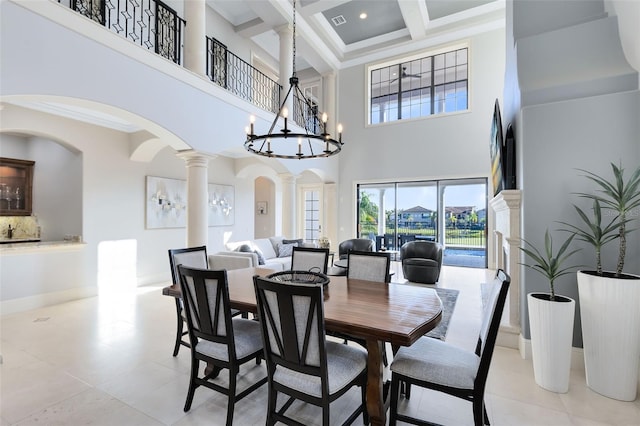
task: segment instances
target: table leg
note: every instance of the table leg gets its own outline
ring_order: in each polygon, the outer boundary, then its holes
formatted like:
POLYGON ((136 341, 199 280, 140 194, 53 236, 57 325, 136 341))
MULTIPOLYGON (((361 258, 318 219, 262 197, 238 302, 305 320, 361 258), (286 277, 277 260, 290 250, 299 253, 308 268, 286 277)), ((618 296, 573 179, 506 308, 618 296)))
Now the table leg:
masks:
POLYGON ((367 408, 370 418, 370 422, 372 426, 382 425, 386 424, 386 413, 385 402, 383 396, 383 365, 382 352, 384 349, 384 343, 377 340, 367 339, 368 363, 367 398, 367 408))

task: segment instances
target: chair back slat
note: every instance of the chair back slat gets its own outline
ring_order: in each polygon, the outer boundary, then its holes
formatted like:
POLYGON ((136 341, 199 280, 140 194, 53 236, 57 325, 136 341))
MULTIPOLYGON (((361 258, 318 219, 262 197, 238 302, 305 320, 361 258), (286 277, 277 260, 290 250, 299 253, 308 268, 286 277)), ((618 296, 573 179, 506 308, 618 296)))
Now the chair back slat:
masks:
POLYGON ((390 265, 390 258, 387 253, 369 252, 350 251, 348 255, 348 266, 347 277, 351 279, 357 279, 380 282, 390 282, 390 277, 389 273, 390 265))
POLYGON ((325 248, 301 247, 293 247, 291 269, 295 271, 305 271, 318 272, 326 274, 327 272, 328 259, 329 255, 329 249, 325 248))
MULTIPOLYGON (((228 351, 234 351, 234 341, 226 271, 222 270, 218 271, 186 267, 179 264, 178 269, 181 279, 182 291, 189 328, 189 332, 193 334, 194 338, 202 338, 212 342, 224 344, 229 346, 228 351)), ((197 340, 192 338, 192 343, 197 340)))
POLYGON ((290 284, 279 282, 255 276, 254 281, 258 311, 258 315, 262 322, 263 340, 268 368, 278 365, 307 374, 326 377, 326 355, 324 345, 325 334, 324 323, 322 286, 290 284))

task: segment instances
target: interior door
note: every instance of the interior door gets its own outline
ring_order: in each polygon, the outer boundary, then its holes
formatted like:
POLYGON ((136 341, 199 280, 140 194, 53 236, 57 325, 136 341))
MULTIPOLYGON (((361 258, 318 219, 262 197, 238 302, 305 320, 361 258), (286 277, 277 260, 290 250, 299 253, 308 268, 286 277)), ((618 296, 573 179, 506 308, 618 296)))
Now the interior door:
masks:
POLYGON ((299 235, 303 236, 305 242, 315 242, 316 244, 321 235, 322 229, 323 189, 321 185, 302 185, 301 187, 299 200, 301 201, 299 211, 301 216, 299 222, 299 235))

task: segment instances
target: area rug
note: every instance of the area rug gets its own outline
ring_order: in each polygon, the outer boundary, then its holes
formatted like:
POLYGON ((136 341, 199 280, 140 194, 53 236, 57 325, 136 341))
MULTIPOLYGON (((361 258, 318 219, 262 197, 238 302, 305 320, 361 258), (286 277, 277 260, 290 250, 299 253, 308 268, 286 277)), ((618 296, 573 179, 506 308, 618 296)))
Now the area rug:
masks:
POLYGON ((443 309, 441 322, 432 330, 425 335, 428 337, 434 338, 445 341, 448 328, 456 303, 459 292, 459 290, 433 287, 442 302, 443 309))

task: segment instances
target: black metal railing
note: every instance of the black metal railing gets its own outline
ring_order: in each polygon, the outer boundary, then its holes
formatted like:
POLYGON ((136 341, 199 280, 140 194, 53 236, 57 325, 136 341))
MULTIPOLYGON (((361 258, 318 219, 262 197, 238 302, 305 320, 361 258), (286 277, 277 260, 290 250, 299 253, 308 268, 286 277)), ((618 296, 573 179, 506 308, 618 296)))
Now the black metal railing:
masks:
POLYGON ((211 81, 243 99, 265 110, 277 113, 280 105, 281 87, 278 83, 228 50, 226 46, 213 38, 207 36, 207 74, 211 81))
POLYGON ((160 0, 57 0, 62 4, 106 27, 110 30, 168 59, 177 64, 182 64, 183 48, 183 34, 186 21, 179 17, 175 11, 160 0))
POLYGON ((293 112, 292 116, 295 123, 304 128, 309 132, 315 134, 321 134, 321 128, 318 116, 318 105, 313 100, 305 99, 301 99, 297 93, 293 93, 293 112))

